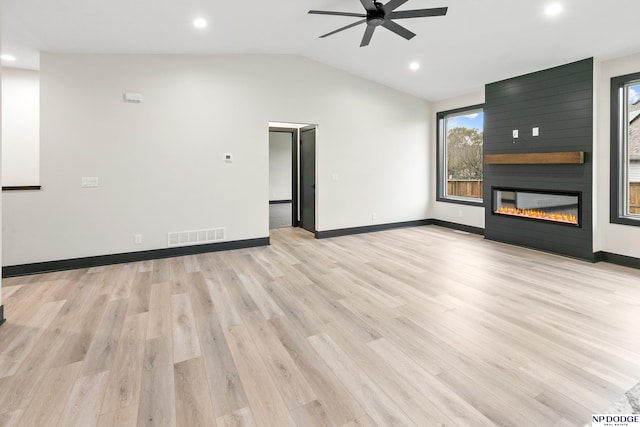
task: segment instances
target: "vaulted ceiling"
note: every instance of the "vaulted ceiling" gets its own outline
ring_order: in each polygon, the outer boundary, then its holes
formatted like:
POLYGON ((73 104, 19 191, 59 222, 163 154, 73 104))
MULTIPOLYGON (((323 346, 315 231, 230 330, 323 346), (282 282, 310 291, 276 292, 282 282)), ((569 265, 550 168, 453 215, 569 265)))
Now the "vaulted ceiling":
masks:
POLYGON ((331 10, 358 13, 365 11, 359 0, 273 0, 269 1, 171 0, 2 0, 2 52, 14 55, 17 60, 4 66, 38 68, 38 52, 76 53, 189 54, 297 54, 417 96, 433 101, 480 90, 487 83, 593 56, 599 59, 608 59, 640 51, 640 38, 637 33, 640 16, 640 1, 636 0, 481 0, 410 0, 396 10, 406 10, 449 6, 448 13, 443 17, 404 19, 398 22, 418 35, 408 41, 383 28, 377 29, 369 46, 359 47, 366 25, 360 25, 321 40, 318 36, 354 22, 360 18, 313 15, 307 13, 310 9, 331 10), (558 15, 548 16, 544 10, 552 3, 559 3, 563 9, 558 15), (203 29, 195 29, 191 24, 197 16, 206 19, 210 25, 203 29), (414 61, 420 64, 420 70, 409 70, 409 64, 414 61))

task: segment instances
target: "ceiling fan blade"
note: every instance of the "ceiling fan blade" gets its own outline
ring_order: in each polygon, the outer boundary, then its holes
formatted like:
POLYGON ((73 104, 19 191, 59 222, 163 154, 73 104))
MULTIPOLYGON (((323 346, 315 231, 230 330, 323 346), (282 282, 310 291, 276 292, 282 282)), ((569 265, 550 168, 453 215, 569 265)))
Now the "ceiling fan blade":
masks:
POLYGON ((377 9, 374 3, 374 0, 360 0, 361 3, 365 9, 369 12, 373 12, 377 11, 377 9))
POLYGON ((315 10, 311 10, 307 13, 311 14, 330 15, 344 16, 365 18, 367 14, 351 13, 345 12, 325 11, 315 10))
POLYGON ((412 32, 400 25, 390 20, 386 19, 382 25, 382 26, 408 40, 414 37, 416 34, 412 32))
POLYGON ((386 17, 389 19, 397 19, 412 18, 423 17, 438 16, 442 16, 446 15, 448 8, 446 7, 442 7, 440 8, 423 9, 415 10, 398 11, 390 13, 386 17))
POLYGON ((360 47, 363 47, 369 45, 369 43, 372 37, 375 30, 376 26, 372 25, 367 25, 360 47))
POLYGON ((337 33, 342 31, 353 27, 363 23, 366 22, 366 19, 362 19, 362 20, 356 22, 340 28, 331 32, 320 36, 320 38, 323 38, 337 33))
POLYGON ((389 0, 383 7, 385 14, 388 14, 408 1, 409 0, 389 0))

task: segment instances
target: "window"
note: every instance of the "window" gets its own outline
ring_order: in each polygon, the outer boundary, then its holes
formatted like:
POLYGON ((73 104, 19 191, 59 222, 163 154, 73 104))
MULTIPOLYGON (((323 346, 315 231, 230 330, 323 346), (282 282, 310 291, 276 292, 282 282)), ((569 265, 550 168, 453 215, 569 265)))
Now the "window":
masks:
POLYGON ((611 215, 610 220, 614 223, 640 226, 640 73, 611 78, 611 215))
POLYGON ((482 204, 483 198, 483 105, 478 105, 464 108, 437 113, 437 137, 438 141, 437 152, 438 161, 437 166, 437 200, 456 203, 475 205, 482 204))

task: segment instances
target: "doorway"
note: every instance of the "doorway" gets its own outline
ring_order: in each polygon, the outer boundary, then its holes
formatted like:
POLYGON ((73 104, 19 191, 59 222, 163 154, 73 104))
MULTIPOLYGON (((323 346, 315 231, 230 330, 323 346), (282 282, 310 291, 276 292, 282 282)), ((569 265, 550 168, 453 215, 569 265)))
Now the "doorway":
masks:
POLYGON ((300 227, 312 233, 316 232, 316 185, 315 181, 316 143, 316 125, 279 122, 269 122, 269 229, 288 227, 300 227))

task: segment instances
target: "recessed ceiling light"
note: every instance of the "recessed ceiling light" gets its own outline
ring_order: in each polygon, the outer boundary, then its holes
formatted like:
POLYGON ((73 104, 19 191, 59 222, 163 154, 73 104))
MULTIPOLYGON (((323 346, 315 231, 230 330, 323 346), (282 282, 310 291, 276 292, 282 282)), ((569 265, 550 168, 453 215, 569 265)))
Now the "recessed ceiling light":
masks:
POLYGON ((414 71, 420 69, 420 64, 417 62, 411 62, 409 66, 410 69, 414 71))
POLYGON ((552 4, 548 6, 545 10, 545 14, 549 16, 553 16, 559 14, 562 10, 562 5, 557 3, 556 4, 552 4))
POLYGON ((202 18, 198 18, 193 21, 193 26, 197 28, 203 28, 207 27, 208 24, 206 20, 202 18))
POLYGON ((16 58, 14 56, 7 54, 2 54, 4 55, 0 55, 0 59, 4 61, 16 61, 16 58))

